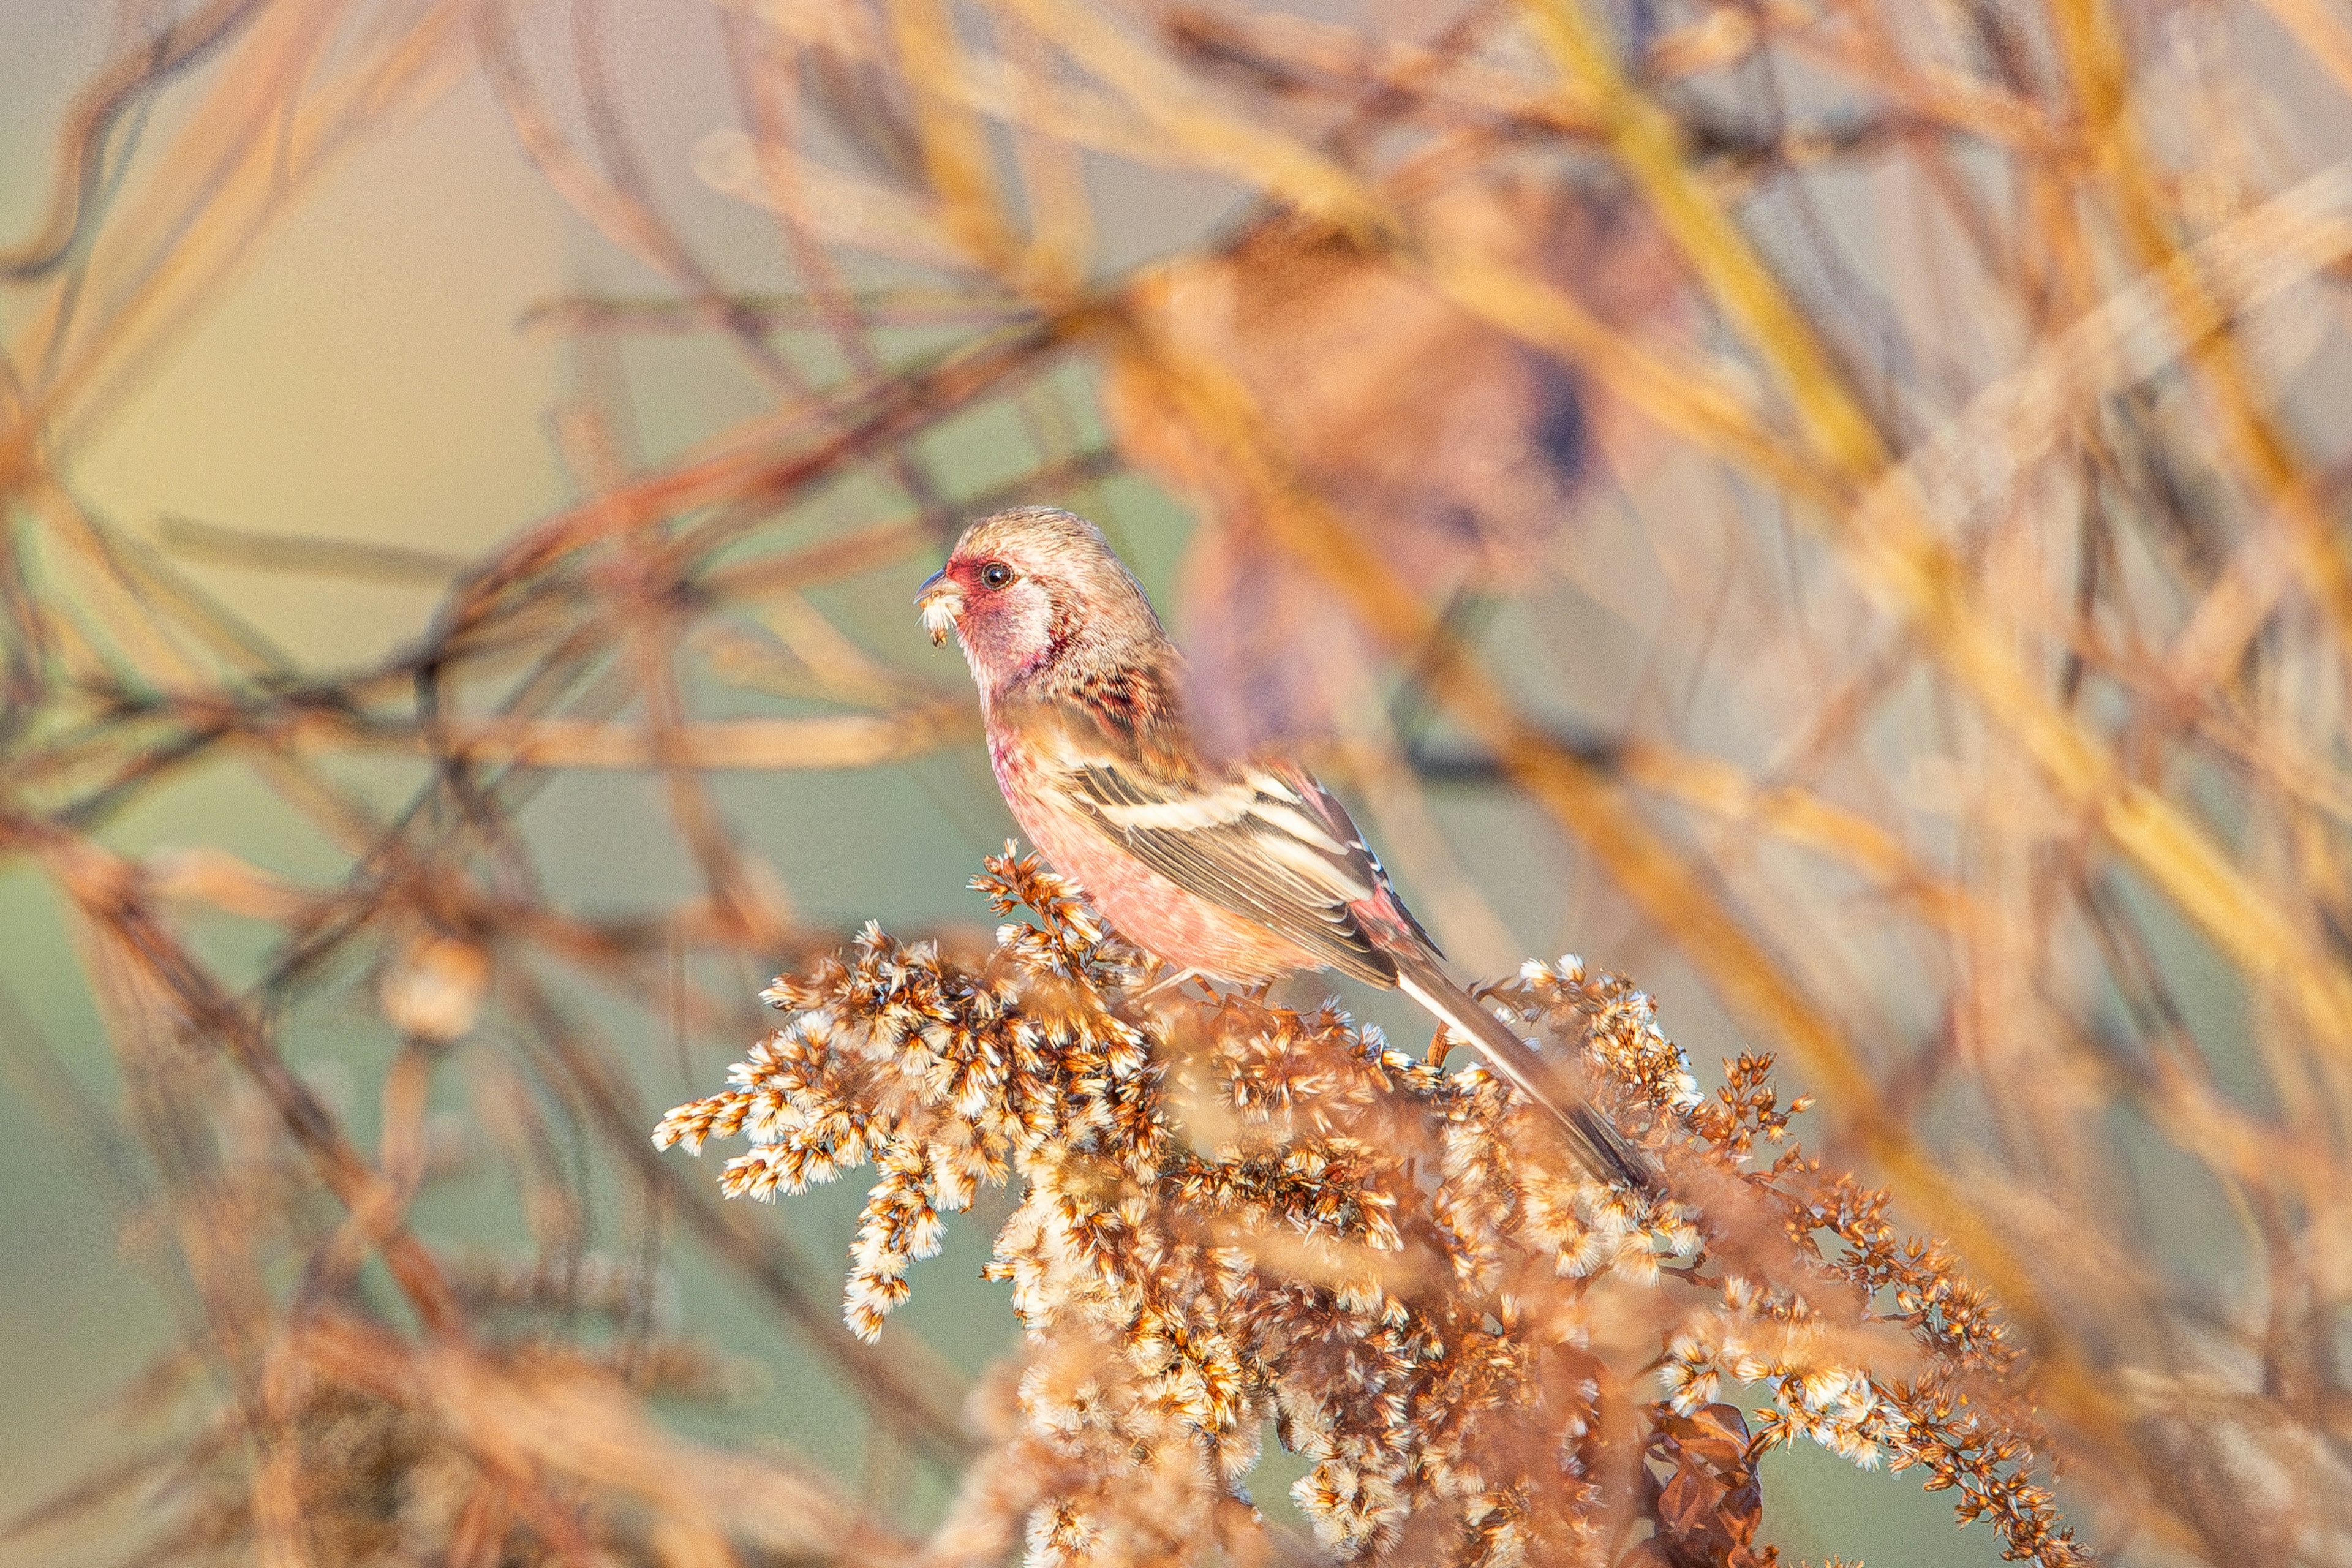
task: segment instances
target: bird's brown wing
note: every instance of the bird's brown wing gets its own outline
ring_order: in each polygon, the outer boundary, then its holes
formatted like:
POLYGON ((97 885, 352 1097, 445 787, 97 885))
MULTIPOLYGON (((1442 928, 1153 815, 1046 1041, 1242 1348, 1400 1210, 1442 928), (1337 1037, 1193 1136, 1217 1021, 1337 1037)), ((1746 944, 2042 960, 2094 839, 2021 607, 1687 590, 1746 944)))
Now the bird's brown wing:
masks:
POLYGON ((1373 889, 1370 898, 1356 905, 1356 917, 1392 952, 1412 947, 1435 959, 1444 959, 1443 951, 1398 895, 1376 853, 1339 799, 1314 776, 1294 764, 1278 763, 1265 765, 1262 771, 1284 786, 1315 821, 1327 837, 1344 844, 1352 864, 1373 889))
POLYGON ((1397 904, 1383 870, 1339 803, 1310 776, 1287 766, 1244 766, 1211 771, 1148 754, 1080 724, 1064 725, 1048 750, 1064 792, 1091 823, 1139 861, 1201 898, 1275 931, 1325 966, 1379 985, 1394 985, 1397 969, 1379 930, 1369 929, 1360 913, 1369 906, 1397 904))

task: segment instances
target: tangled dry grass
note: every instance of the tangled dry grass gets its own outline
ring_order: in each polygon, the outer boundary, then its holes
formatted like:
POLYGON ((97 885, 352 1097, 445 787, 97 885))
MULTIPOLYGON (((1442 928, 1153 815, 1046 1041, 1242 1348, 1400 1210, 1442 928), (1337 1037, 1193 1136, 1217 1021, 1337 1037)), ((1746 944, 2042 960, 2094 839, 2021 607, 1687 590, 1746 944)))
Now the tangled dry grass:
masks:
MULTIPOLYGON (((1324 1549, 1246 1530, 1218 1490, 1271 1410, 1320 1468, 1305 1501, 1336 1551, 1507 1550, 1539 1512, 1677 1564, 1758 1551, 1756 1442, 1802 1430, 1947 1477, 2014 1549, 2063 1557, 2026 1453, 2063 1460, 2069 1517, 2103 1554, 2162 1564, 2352 1561, 2344 1329, 2352 1280, 2352 795, 2344 784, 2352 564, 2342 528, 2352 26, 2323 0, 1480 0, 1326 16, 1153 0, 728 0, 668 13, 711 62, 696 145, 655 147, 632 114, 632 13, 589 0, 138 0, 69 113, 39 214, 0 216, 0 851, 70 922, 82 965, 74 1009, 7 1006, 9 1058, 171 1303, 184 1346, 126 1400, 120 1456, 0 1538, 14 1553, 196 1561, 918 1562, 1006 1547, 1024 1517, 1041 1553, 1222 1540, 1235 1556, 1324 1549), (1547 971, 1501 996, 1597 1054, 1600 1082, 1708 1189, 1664 1215, 1561 1187, 1489 1087, 1392 1061, 1339 1019, 1244 1007, 1128 1016, 1128 979, 1069 951, 1064 910, 993 957, 871 944, 849 960, 780 861, 815 771, 919 769, 975 734, 961 689, 895 661, 903 595, 962 516, 1013 499, 1073 502, 1120 531, 1159 528, 1154 493, 1191 508, 1175 600, 1221 733, 1297 748, 1357 799, 1422 913, 1470 968, 1507 973, 1537 925, 1636 970, 1735 1057, 1725 1099, 1679 1101, 1640 1009, 1600 981, 1547 971), (582 389, 553 419, 573 499, 466 552, 112 513, 78 463, 320 185, 466 82, 488 83, 518 153, 641 288, 533 301, 520 327, 570 345, 582 389), (858 1266, 861 1329, 970 1183, 1015 1172, 1035 1198, 1003 1247, 1034 1328, 1024 1370, 971 1380, 898 1322, 877 1347, 842 1325, 830 1266, 646 1144, 655 1076, 753 1037, 760 980, 810 973, 770 1060, 781 1112, 848 1115, 896 1182, 858 1266), (969 1488, 949 1534, 848 1490, 817 1457, 683 1437, 673 1406, 739 1378, 660 1308, 662 1258, 709 1264, 856 1395, 887 1447, 969 1488), (558 781, 618 771, 656 783, 684 881, 560 900, 531 835, 558 781), (256 571, 434 589, 434 613, 394 650, 329 667, 295 660, 215 593, 256 571), (759 413, 641 456, 632 369, 650 337, 760 389, 759 413), (232 776, 315 855, 144 847, 137 814, 232 776), (741 264, 677 216, 685 175, 773 217, 773 254, 741 264), (902 992, 1013 1055, 952 1093, 957 1060, 872 1022, 902 992), (1743 1163, 1777 1119, 1763 1052, 1817 1104, 1823 1168, 1743 1163), (486 1171, 516 1222, 486 1253, 435 1230, 419 1197, 486 1171), (1139 236, 1163 179, 1225 194, 1222 217, 1139 236), (1072 1221, 1119 1237, 1108 1272, 1074 1271, 1072 1221), (1760 1376, 1769 1421, 1745 1432, 1721 1406, 1760 1376), (326 1045, 364 1066, 340 1099, 312 1070, 326 1045), (1299 1333, 1322 1322, 1361 1365, 1318 1366, 1299 1333), (1335 1091, 1285 1109, 1290 1073, 1335 1091), (756 812, 718 776, 761 773, 756 812)), ((740 1180, 859 1152, 772 1138, 740 1180)), ((824 824, 880 846, 904 823, 824 824)))
POLYGON ((1577 1167, 1538 1112, 1482 1070, 1451 1077, 1326 1007, 1307 1016, 1238 998, 1143 1001, 1145 967, 1053 876, 1009 848, 975 884, 1001 915, 1025 909, 977 966, 866 930, 853 950, 768 993, 792 1016, 730 1072, 734 1088, 669 1112, 657 1143, 748 1136, 722 1178, 730 1194, 774 1198, 871 1163, 879 1172, 861 1216, 845 1317, 869 1341, 981 1186, 1020 1180, 1023 1200, 998 1235, 991 1275, 1011 1282, 1028 1346, 981 1415, 992 1436, 932 1549, 941 1562, 995 1562, 1018 1540, 1034 1567, 1192 1562, 1213 1540, 1244 1561, 1265 1554, 1244 1486, 1267 1426, 1315 1465, 1292 1489, 1322 1545, 1349 1562, 1766 1563, 1756 1459, 1777 1440, 1807 1437, 1861 1465, 1926 1468, 1928 1487, 1960 1490, 1960 1519, 1992 1518, 2009 1557, 2054 1566, 2086 1562, 2029 1470, 2042 1439, 1998 1316, 1942 1251, 1897 1236, 1875 1194, 1787 1148, 1756 1169, 1803 1104, 1780 1107, 1765 1058, 1743 1057, 1707 1101, 1641 993, 1570 958, 1492 993, 1509 1016, 1572 1043, 1603 1106, 1666 1163, 1687 1203, 1612 1188, 1577 1167), (1755 1429, 1726 1394, 1738 1384, 1769 1400, 1755 1429))

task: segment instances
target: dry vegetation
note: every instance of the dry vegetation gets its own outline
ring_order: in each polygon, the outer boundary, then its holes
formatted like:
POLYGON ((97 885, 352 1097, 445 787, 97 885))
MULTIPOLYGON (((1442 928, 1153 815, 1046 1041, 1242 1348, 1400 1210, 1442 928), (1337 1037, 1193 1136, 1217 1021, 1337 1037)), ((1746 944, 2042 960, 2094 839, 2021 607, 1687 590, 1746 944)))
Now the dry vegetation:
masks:
POLYGON ((2352 560, 2338 518, 2352 188, 2327 128, 2352 125, 2352 22, 2326 0, 1556 0, 1373 8, 1343 22, 1151 0, 737 0, 680 14, 725 45, 698 176, 773 213, 789 294, 738 293, 663 210, 594 0, 215 0, 129 8, 128 46, 66 117, 49 209, 0 245, 0 605, 7 632, 0 846, 61 894, 123 1088, 120 1108, 73 1102, 54 1058, 101 1048, 5 1019, 12 1056, 67 1126, 111 1149, 187 1342, 129 1390, 121 1461, 12 1528, 0 1552, 110 1561, 850 1563, 1180 1558, 1752 1562, 1763 1446, 1801 1436, 1948 1484, 2011 1552, 2070 1561, 2037 1466, 2058 1459, 2083 1542, 2146 1563, 2352 1562, 2346 1299, 2352 1291, 2352 793, 2343 774, 2352 560), (1821 1168, 1790 1155, 1759 1054, 1701 1097, 1633 993, 1572 965, 1529 969, 1496 996, 1570 1047, 1677 1173, 1682 1205, 1638 1212, 1555 1169, 1491 1084, 1388 1051, 1341 1017, 1216 999, 1138 1007, 1120 949, 1034 868, 997 862, 986 885, 1034 917, 971 952, 814 929, 716 802, 710 772, 877 768, 972 740, 970 710, 880 654, 916 637, 828 615, 841 584, 911 580, 965 514, 1010 497, 1095 503, 1131 469, 1193 505, 1181 595, 1207 716, 1229 739, 1297 746, 1349 791, 1456 956, 1508 973, 1519 953, 1431 813, 1432 789, 1508 791, 1606 887, 1583 916, 1633 923, 1819 1106, 1821 1168), (683 452, 633 467, 612 399, 559 411, 578 501, 456 562, 407 548, 118 523, 74 488, 79 445, 326 171, 479 70, 552 190, 664 290, 540 302, 522 321, 615 366, 639 334, 699 333, 741 362, 772 406, 683 452), (848 1382, 907 1452, 963 1485, 937 1533, 866 1508, 807 1457, 692 1443, 662 1413, 743 1375, 674 1319, 656 1258, 596 1252, 567 1130, 848 1382), (836 1278, 645 1139, 658 1116, 589 998, 613 996, 699 1040, 753 1037, 747 975, 782 968, 786 1026, 665 1136, 754 1135, 728 1184, 761 1192, 879 1164, 842 1324, 836 1278), (598 768, 658 777, 695 895, 616 918, 547 899, 521 829, 551 779, 598 768), (299 668, 191 581, 189 557, 446 585, 429 626, 368 668, 299 668), (1015 1181, 1022 1205, 998 1240, 1026 1348, 975 1386, 882 1314, 979 1183, 1015 1181), (205 766, 244 769, 348 857, 340 880, 301 882, 214 848, 131 858, 110 827, 205 766), (365 964, 392 1031, 371 1142, 300 1072, 302 1004, 365 964), (1094 195, 1175 168, 1246 196, 1237 216, 1145 268, 1109 269, 1094 195), (467 1255, 411 1225, 419 1190, 491 1149, 515 1174, 530 1249, 467 1255), (1318 1539, 1260 1526, 1231 1492, 1267 1421, 1315 1465, 1299 1498, 1318 1539), (933 438, 1007 416, 1030 442, 1019 477, 979 495, 941 468, 933 438), (331 765, 360 752, 409 759, 415 793, 388 810, 331 765), (1082 445, 1090 389, 1114 439, 1082 445))
POLYGON ((2057 1567, 2084 1561, 2027 1469, 2039 1440, 2012 1349, 1988 1302, 1941 1251, 1894 1235, 1885 1199, 1788 1150, 1760 1172, 1745 1169, 1789 1133, 1765 1058, 1742 1058, 1707 1102, 1639 991, 1569 959, 1492 993, 1521 1024, 1571 1044, 1600 1103, 1663 1161, 1679 1201, 1617 1189, 1578 1168, 1541 1114, 1482 1071, 1451 1076, 1325 1009, 1308 1016, 1233 997, 1149 1000, 1150 973, 1053 875, 1007 851, 974 885, 1002 915, 1024 908, 987 962, 965 966, 867 929, 853 952, 769 993, 793 1017, 732 1072, 735 1088, 672 1110, 656 1135, 664 1145, 745 1133, 754 1147, 725 1168, 729 1193, 773 1198, 870 1162, 881 1171, 862 1215, 845 1316, 870 1341, 910 1289, 905 1275, 983 1185, 1020 1180, 1024 1198, 999 1233, 991 1275, 1010 1281, 1029 1348, 975 1413, 992 1438, 931 1549, 942 1562, 997 1561, 1025 1536, 1030 1564, 1153 1563, 1271 1551, 1249 1510, 1228 1502, 1255 1465, 1265 1426, 1315 1466, 1293 1489, 1322 1546, 1349 1562, 1760 1563, 1759 1454, 1803 1436, 1860 1464, 1926 1468, 1930 1488, 1959 1489, 1961 1519, 1994 1518, 2009 1555, 2057 1567), (1725 1384, 1753 1384, 1771 1400, 1752 1429, 1725 1384))

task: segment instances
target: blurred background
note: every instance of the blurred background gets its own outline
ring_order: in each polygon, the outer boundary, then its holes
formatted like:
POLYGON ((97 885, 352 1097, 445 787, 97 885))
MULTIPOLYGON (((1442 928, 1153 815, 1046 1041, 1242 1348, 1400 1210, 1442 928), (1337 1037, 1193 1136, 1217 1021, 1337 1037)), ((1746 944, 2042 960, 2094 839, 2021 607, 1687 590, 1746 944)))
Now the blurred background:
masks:
MULTIPOLYGON (((1101 522, 1189 648, 1202 721, 1223 744, 1291 749, 1341 787, 1459 968, 1493 976, 1570 951, 1637 979, 1702 1079, 1743 1047, 1777 1052, 1810 1150, 1892 1187, 1906 1224, 1948 1239, 2042 1353, 2065 1506, 2087 1542, 2127 1562, 2352 1562, 2347 1384, 2352 1016, 2344 691, 2352 560, 2343 531, 2352 16, 2333 0, 1631 0, 1287 6, 866 0, 215 0, 94 5, 0 0, 0 587, 7 636, 0 806, 0 1514, 26 1561, 262 1552, 273 1322, 323 1292, 415 1325, 421 1268, 490 1318, 624 1370, 658 1430, 788 1474, 805 1462, 875 1518, 923 1528, 955 1472, 919 1418, 875 1419, 877 1367, 931 1390, 941 1415, 1016 1336, 1003 1288, 977 1279, 1008 1197, 984 1194, 872 1352, 839 1328, 838 1286, 862 1184, 721 1211, 709 1166, 646 1142, 662 1109, 715 1087, 763 1026, 758 988, 876 918, 901 935, 985 931, 968 879, 1008 835, 961 659, 923 641, 908 600, 965 521, 1013 500, 1066 505, 1101 522)), ((1766 1538, 1794 1558, 1984 1564, 2000 1548, 1934 1495, 1807 1447, 1766 1461, 1766 1538)), ((1352 994, 1348 1004, 1418 1047, 1412 1012, 1352 994)), ((1288 1461, 1272 1455, 1253 1490, 1280 1518, 1288 1461)))

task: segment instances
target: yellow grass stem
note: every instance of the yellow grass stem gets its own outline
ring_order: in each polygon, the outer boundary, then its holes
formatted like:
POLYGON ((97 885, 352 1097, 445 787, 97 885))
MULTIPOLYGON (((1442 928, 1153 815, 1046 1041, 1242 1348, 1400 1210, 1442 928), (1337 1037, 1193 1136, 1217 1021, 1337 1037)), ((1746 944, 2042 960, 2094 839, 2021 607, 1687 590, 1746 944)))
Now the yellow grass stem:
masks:
POLYGON ((2288 1000, 2334 1051, 2352 1050, 2352 983, 2197 826, 2154 791, 2120 774, 2103 747, 2050 700, 1981 615, 1963 569, 1900 474, 1885 484, 1889 450, 1804 317, 1684 159, 1670 119, 1625 80, 1605 35, 1575 0, 1528 0, 1530 21, 1570 79, 1615 112, 1614 152, 1718 302, 1774 371, 1814 449, 1851 485, 1875 488, 1862 508, 1823 518, 1859 584, 1890 613, 1914 623, 1937 658, 1974 694, 1986 715, 2015 735, 2058 790, 2255 981, 2288 1000))
POLYGON ((963 54, 945 0, 890 0, 887 12, 903 76, 914 96, 921 156, 931 191, 943 205, 946 224, 971 258, 985 267, 1003 268, 1012 265, 1017 250, 1007 225, 1007 207, 994 171, 989 138, 949 86, 966 73, 963 54))
MULTIPOLYGON (((2157 182, 2128 101, 2129 82, 2101 0, 2053 0, 2058 42, 2100 166, 2107 175, 2124 239, 2137 267, 2161 279, 2178 334, 2210 393, 2224 447, 2244 482, 2287 536, 2305 589, 2332 622, 2340 646, 2352 654, 2352 563, 2337 524, 2322 504, 2311 469, 2288 432, 2266 412, 2265 400, 2238 342, 2230 303, 2218 297, 2196 268, 2177 265, 2181 256, 2159 204, 2157 182)), ((2207 666, 2217 673, 2234 666, 2235 658, 2216 658, 2207 666)), ((2251 636, 2259 622, 2242 618, 2242 636, 2251 636)))
POLYGON ((2259 5, 2317 61, 2347 93, 2352 93, 2352 28, 2338 12, 2330 9, 2327 0, 2256 0, 2259 5))

